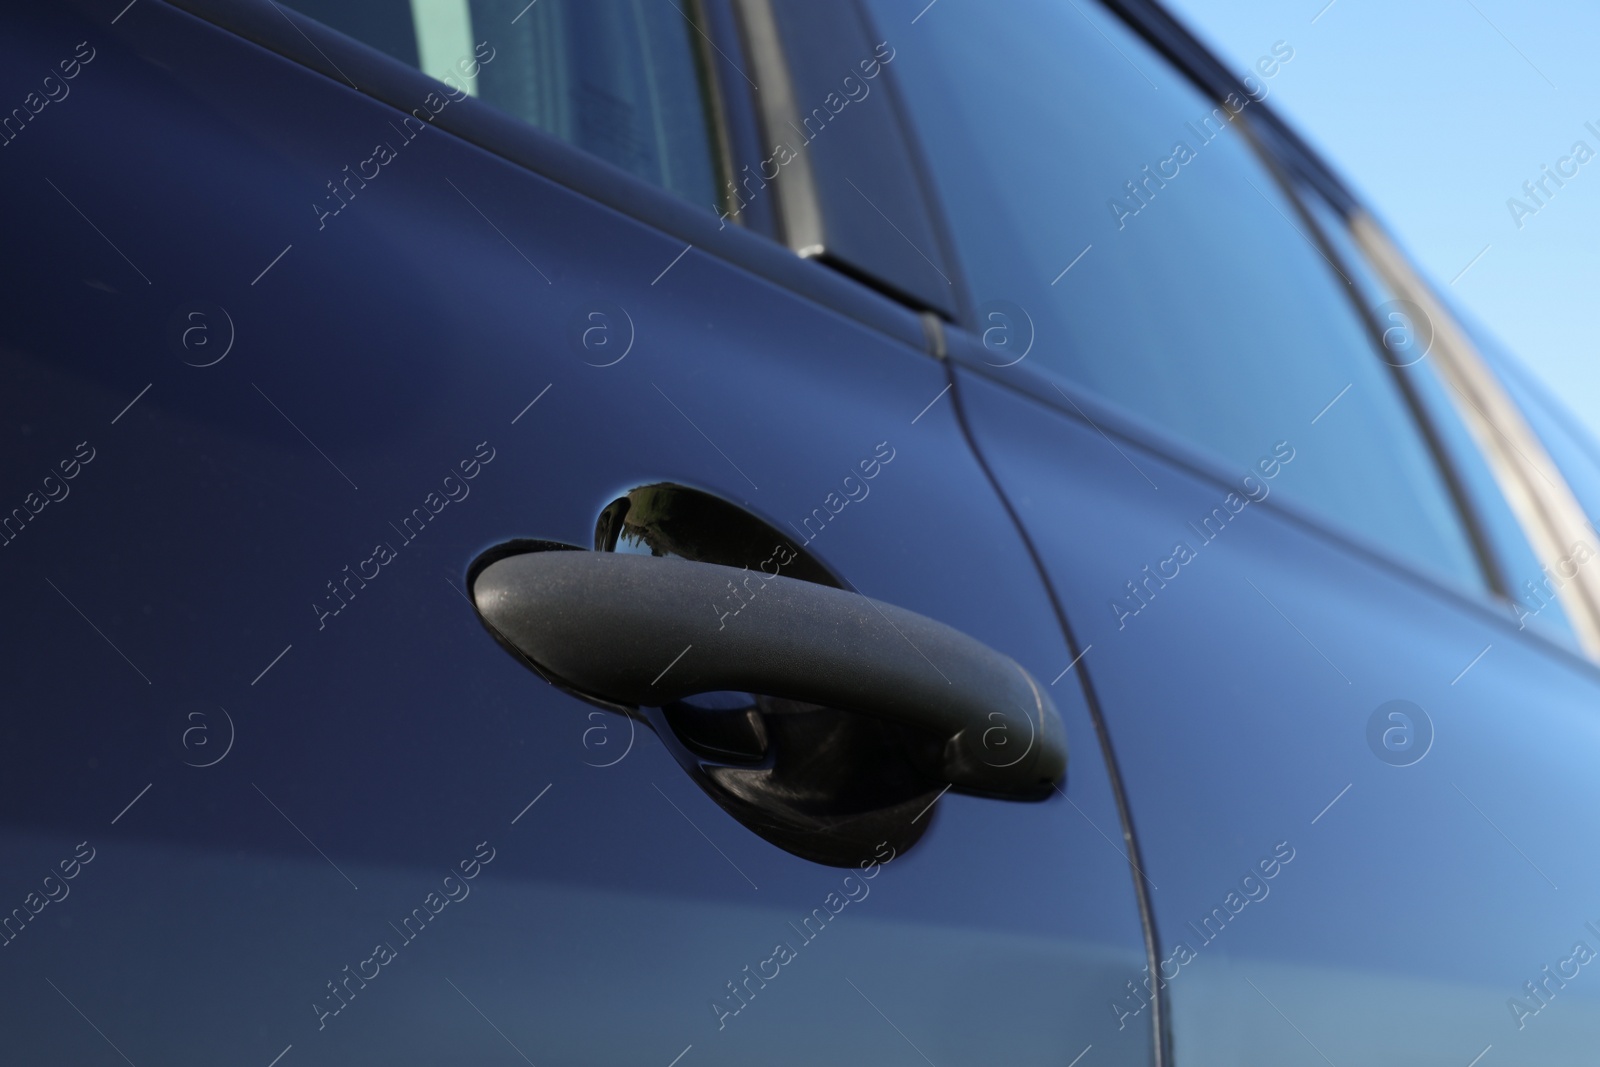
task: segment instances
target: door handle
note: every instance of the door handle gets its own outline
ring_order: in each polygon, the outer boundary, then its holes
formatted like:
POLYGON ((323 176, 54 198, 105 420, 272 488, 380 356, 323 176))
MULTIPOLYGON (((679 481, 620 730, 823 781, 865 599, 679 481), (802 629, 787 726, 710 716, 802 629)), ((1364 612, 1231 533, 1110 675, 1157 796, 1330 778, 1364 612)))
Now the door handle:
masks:
POLYGON ((613 705, 658 707, 706 692, 747 692, 841 709, 893 721, 937 738, 937 776, 959 791, 1006 799, 1043 800, 1064 777, 1067 751, 1062 721, 1048 696, 1017 662, 964 634, 924 616, 847 591, 778 575, 672 558, 580 551, 536 551, 501 558, 476 573, 471 586, 478 612, 502 643, 547 676, 580 694, 613 705))

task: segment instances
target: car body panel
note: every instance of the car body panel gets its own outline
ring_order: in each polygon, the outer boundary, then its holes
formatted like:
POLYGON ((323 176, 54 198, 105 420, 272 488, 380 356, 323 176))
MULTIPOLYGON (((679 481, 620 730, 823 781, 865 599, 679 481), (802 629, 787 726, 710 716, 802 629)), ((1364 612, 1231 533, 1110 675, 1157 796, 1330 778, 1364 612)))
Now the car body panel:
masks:
MULTIPOLYGON (((552 687, 497 646, 468 601, 467 568, 482 552, 523 537, 589 547, 602 508, 635 487, 669 480, 719 496, 788 536, 823 508, 808 550, 859 591, 940 620, 1012 656, 1047 684, 1071 659, 1035 566, 954 417, 946 369, 901 335, 910 313, 811 262, 798 293, 742 263, 751 234, 719 237, 710 214, 703 248, 435 127, 406 138, 400 110, 185 12, 151 1, 10 13, 0 69, 44 71, 87 39, 95 58, 5 152, 3 391, 8 496, 19 504, 76 461, 68 492, 42 507, 3 548, 12 731, 0 775, 8 904, 28 909, 3 942, 8 1059, 94 1063, 114 1046, 135 1062, 433 1063, 525 1058, 566 1062, 809 1063, 855 1055, 886 1062, 1002 1057, 1012 1063, 1070 1060, 1104 1023, 1092 993, 1143 966, 1143 936, 1109 778, 1075 677, 1051 689, 1074 745, 1065 795, 1033 805, 947 795, 916 848, 844 871, 800 860, 753 835, 690 783, 666 747, 643 726, 552 687), (373 156, 376 141, 394 156, 331 218, 311 210, 328 182, 373 156), (69 894, 34 911, 37 882, 62 864, 75 863, 69 894), (786 938, 797 958, 766 972, 786 938), (842 290, 844 310, 811 296, 842 290)), ((1108 1062, 1149 1063, 1151 1031, 1108 1062)))

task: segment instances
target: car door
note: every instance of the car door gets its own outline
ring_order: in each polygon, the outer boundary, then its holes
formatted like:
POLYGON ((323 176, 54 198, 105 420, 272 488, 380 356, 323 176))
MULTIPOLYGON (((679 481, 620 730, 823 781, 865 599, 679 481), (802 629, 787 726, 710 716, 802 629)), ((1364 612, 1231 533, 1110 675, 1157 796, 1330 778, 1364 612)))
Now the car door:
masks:
MULTIPOLYGON (((372 29, 364 44, 278 5, 141 2, 14 8, 0 41, 7 105, 18 104, 0 159, 6 310, 0 342, 6 490, 0 572, 8 616, 0 976, 7 1061, 95 1063, 926 1063, 1149 1063, 1154 1030, 1116 1035, 1097 998, 1141 975, 1147 955, 1117 795, 1049 597, 1020 534, 967 443, 917 314, 830 266, 800 258, 763 230, 760 195, 732 213, 721 191, 751 63, 724 12, 640 16, 639 5, 349 5, 372 29), (739 741, 726 695, 669 712, 598 706, 546 681, 496 644, 473 604, 475 565, 509 552, 558 548, 684 556, 838 586, 935 619, 1019 662, 1053 697, 1072 747, 1067 781, 1035 803, 960 794, 910 774, 896 745, 815 753, 818 776, 852 757, 860 776, 814 798, 825 816, 856 795, 884 832, 850 851, 753 825, 684 769, 739 741)), ((733 628, 765 607, 747 581, 703 610, 733 628)), ((847 711, 762 706, 773 720, 854 723, 847 711)), ((992 744, 1028 744, 1002 717, 992 744)))
MULTIPOLYGON (((1262 40, 1261 61, 1235 91, 1208 95, 1194 81, 1207 61, 1159 19, 1139 31, 1098 5, 873 2, 879 32, 915 25, 895 67, 970 293, 950 344, 962 416, 1046 567, 1125 774, 1130 808, 1150 878, 1159 960, 1150 984, 1170 1009, 1174 1061, 1235 1064, 1588 1062, 1600 1024, 1600 983, 1588 973, 1600 941, 1594 910, 1600 875, 1591 849, 1600 678, 1557 594, 1593 557, 1574 542, 1529 572, 1530 547, 1505 545, 1507 504, 1476 496, 1472 436, 1422 419, 1442 393, 1533 482, 1560 480, 1506 420, 1461 399, 1420 336, 1443 336, 1446 324, 1374 293, 1314 212, 1294 198, 1287 162, 1261 149, 1277 128, 1262 115, 1274 79, 1294 58, 1299 40, 1262 40)), ((1134 1022, 1150 1010, 1138 990, 1111 988, 1100 999, 1108 1017, 1134 1022)))

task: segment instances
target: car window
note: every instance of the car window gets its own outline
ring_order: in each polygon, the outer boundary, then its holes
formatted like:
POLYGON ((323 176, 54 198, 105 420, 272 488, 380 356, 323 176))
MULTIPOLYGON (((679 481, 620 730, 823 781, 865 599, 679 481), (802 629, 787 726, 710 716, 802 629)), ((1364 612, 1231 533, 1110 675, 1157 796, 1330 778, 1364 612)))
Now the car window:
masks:
POLYGON ((1354 229, 1357 222, 1371 229, 1375 224, 1361 212, 1348 218, 1315 189, 1300 182, 1296 191, 1361 300, 1377 323, 1388 360, 1406 380, 1453 462, 1453 467, 1471 501, 1477 521, 1493 551, 1510 602, 1520 624, 1566 644, 1581 647, 1580 635, 1563 603, 1563 579, 1549 573, 1560 557, 1543 565, 1533 543, 1533 518, 1520 519, 1512 502, 1520 492, 1515 485, 1503 485, 1465 419, 1475 413, 1473 401, 1440 368, 1451 356, 1438 338, 1448 327, 1384 278, 1354 229))
MULTIPOLYGON (((1070 381, 1163 428, 1261 480, 1263 457, 1295 457, 1271 489, 1319 514, 1326 522, 1458 584, 1483 588, 1482 568, 1436 463, 1340 272, 1313 240, 1314 232, 1249 142, 1249 98, 1210 101, 1128 28, 1089 2, 946 0, 920 14, 912 0, 869 0, 881 35, 901 41, 893 74, 903 87, 980 314, 992 306, 1019 307, 1034 324, 1035 342, 1025 365, 1070 381)), ((1283 41, 1263 43, 1258 96, 1295 52, 1283 41)))
POLYGON ((707 86, 696 29, 674 4, 569 0, 294 0, 291 7, 398 59, 443 82, 442 100, 470 95, 703 207, 720 203, 707 86))

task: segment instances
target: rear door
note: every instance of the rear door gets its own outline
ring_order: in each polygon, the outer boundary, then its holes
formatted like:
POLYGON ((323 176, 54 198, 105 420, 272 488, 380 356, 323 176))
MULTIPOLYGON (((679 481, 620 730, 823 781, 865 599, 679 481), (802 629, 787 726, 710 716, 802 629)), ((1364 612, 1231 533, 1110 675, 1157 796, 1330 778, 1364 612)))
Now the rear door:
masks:
MULTIPOLYGON (((1529 573, 1497 538, 1506 504, 1476 497, 1468 460, 1440 445, 1464 435, 1421 420, 1435 393, 1471 412, 1434 374, 1427 341, 1445 330, 1372 293, 1256 142, 1255 116, 1300 42, 1264 39, 1253 74, 1234 95, 1208 98, 1168 58, 1097 4, 875 3, 879 27, 915 33, 896 64, 970 288, 964 328, 952 332, 959 407, 1051 576, 1127 779, 1130 808, 1149 873, 1159 957, 1155 991, 1170 1004, 1175 1062, 1273 1064, 1589 1063, 1600 1028, 1600 980, 1588 973, 1600 947, 1600 869, 1592 850, 1600 684, 1557 600, 1578 569, 1593 566, 1592 538, 1529 573)), ((1139 990, 1111 987, 1099 999, 1106 1016, 1132 1022, 1150 1010, 1139 990)), ((1520 440, 1493 415, 1484 436, 1520 440)))
POLYGON ((1144 942, 1118 809, 1093 725, 1037 570, 959 429, 945 376, 914 313, 761 234, 762 189, 747 187, 741 228, 722 189, 749 62, 725 19, 571 3, 364 5, 365 45, 273 5, 208 6, 228 28, 154 0, 13 9, 0 40, 6 105, 18 104, 0 158, 5 306, 0 345, 8 739, 0 758, 0 966, 6 1059, 42 1063, 774 1063, 1149 1063, 1150 1028, 1118 1037, 1099 1000, 1143 973, 1144 942), (686 776, 676 756, 696 738, 667 736, 552 687, 496 645, 469 601, 468 567, 485 552, 515 541, 692 555, 749 567, 792 552, 810 580, 837 583, 940 620, 1014 657, 1051 689, 1073 745, 1066 790, 1034 805, 942 793, 936 784, 869 848, 826 857, 758 835, 686 776), (383 53, 413 50, 426 75, 383 53))

